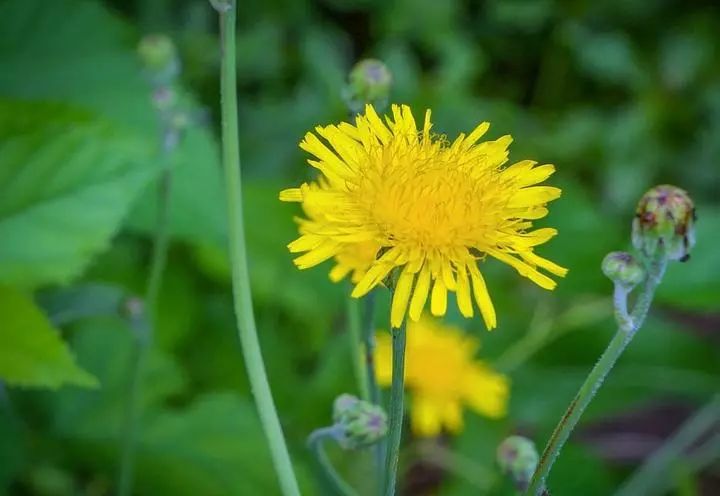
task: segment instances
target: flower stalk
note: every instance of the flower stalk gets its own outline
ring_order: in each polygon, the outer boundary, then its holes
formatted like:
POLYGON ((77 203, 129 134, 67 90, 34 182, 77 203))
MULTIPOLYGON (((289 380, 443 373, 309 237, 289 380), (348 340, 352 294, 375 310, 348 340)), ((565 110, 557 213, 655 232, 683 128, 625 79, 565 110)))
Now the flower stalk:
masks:
POLYGON ((621 324, 615 335, 582 385, 552 434, 546 446, 526 494, 528 496, 540 496, 546 489, 546 480, 554 463, 567 440, 587 407, 592 400, 613 367, 644 321, 652 301, 656 289, 664 274, 667 263, 667 259, 663 253, 659 253, 649 265, 647 278, 642 292, 639 296, 626 328, 621 324))
POLYGON ((229 238, 229 250, 231 262, 234 309, 236 317, 238 335, 241 342, 246 368, 262 426, 269 444, 271 455, 282 491, 285 496, 295 496, 300 494, 281 426, 274 403, 263 360, 253 312, 246 249, 243 220, 241 175, 238 134, 236 70, 236 1, 215 1, 213 5, 219 13, 221 44, 221 99, 223 164, 225 175, 229 238))
POLYGON ((404 380, 406 337, 406 324, 404 320, 400 327, 392 329, 392 375, 391 396, 389 410, 389 425, 385 466, 385 496, 392 496, 396 493, 397 474, 399 462, 399 455, 401 440, 404 409, 404 380))
POLYGON ((314 456, 319 470, 323 476, 323 480, 325 481, 332 493, 341 496, 356 496, 356 492, 337 472, 328 458, 323 446, 324 439, 336 439, 344 434, 342 432, 343 428, 339 425, 334 425, 317 429, 311 433, 307 440, 307 444, 314 456))

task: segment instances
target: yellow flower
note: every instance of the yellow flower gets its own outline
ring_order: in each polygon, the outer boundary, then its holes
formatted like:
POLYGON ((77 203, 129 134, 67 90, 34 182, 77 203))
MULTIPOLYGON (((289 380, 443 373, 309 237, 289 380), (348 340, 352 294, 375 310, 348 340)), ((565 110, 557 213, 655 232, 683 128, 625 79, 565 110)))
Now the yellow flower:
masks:
MULTIPOLYGON (((444 325, 426 316, 422 316, 419 321, 408 323, 407 335, 405 381, 411 396, 411 425, 414 433, 419 436, 434 436, 440 433, 443 427, 453 433, 460 431, 463 425, 462 410, 464 405, 480 414, 493 418, 505 416, 509 389, 508 379, 503 375, 494 371, 482 362, 473 358, 479 346, 479 339, 464 334, 460 329, 444 325)), ((380 385, 387 386, 391 384, 392 366, 392 346, 390 334, 385 332, 377 334, 376 365, 376 376, 380 385)))
POLYGON ((316 158, 307 161, 322 173, 318 181, 282 191, 280 200, 301 202, 308 218, 300 222, 300 238, 289 244, 290 252, 303 254, 294 260, 302 270, 332 258, 338 262, 331 277, 336 280, 351 272, 356 283, 352 296, 361 297, 383 282, 393 269, 398 269, 391 310, 391 325, 399 328, 407 312, 412 320, 418 320, 429 297, 431 314, 438 316, 446 314, 448 290, 456 292, 458 309, 466 317, 473 317, 473 296, 488 329, 496 327, 496 314, 477 263, 488 255, 508 264, 543 288, 553 289, 556 283, 538 269, 563 277, 567 270, 533 253, 535 248, 557 234, 553 228, 532 229, 532 221, 547 215, 546 203, 560 196, 560 188, 536 185, 554 173, 554 167, 526 160, 505 168, 511 136, 505 136, 493 141, 477 142, 490 126, 483 122, 466 137, 463 133, 452 143, 431 134, 430 111, 426 112, 422 131, 418 129, 409 107, 393 105, 391 117, 382 121, 371 106, 367 106, 365 114, 356 116, 355 126, 345 123, 316 128, 316 134, 308 132, 299 146, 316 158))

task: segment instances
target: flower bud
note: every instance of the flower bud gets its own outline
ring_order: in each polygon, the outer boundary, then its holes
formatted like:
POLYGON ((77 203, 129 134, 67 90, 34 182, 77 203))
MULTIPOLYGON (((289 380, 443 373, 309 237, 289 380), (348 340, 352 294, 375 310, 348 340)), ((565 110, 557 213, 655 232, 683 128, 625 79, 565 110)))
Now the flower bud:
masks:
POLYGON ((499 446, 497 450, 497 460, 502 472, 510 477, 518 490, 522 492, 526 490, 538 465, 539 459, 538 453, 533 442, 525 437, 519 436, 512 436, 505 439, 499 446))
POLYGON ((616 284, 621 286, 628 291, 644 280, 645 276, 645 271, 643 267, 635 257, 629 253, 617 251, 609 253, 603 260, 601 267, 604 274, 616 284))
POLYGON ((647 257, 653 257, 661 247, 669 260, 685 261, 689 259, 689 253, 695 242, 694 223, 696 219, 693 201, 684 190, 670 185, 660 185, 651 189, 643 195, 638 204, 633 224, 632 235, 633 245, 647 257))
POLYGON ((336 398, 333 409, 333 419, 341 434, 337 440, 344 449, 355 449, 371 445, 385 436, 387 429, 387 420, 385 412, 379 406, 360 400, 356 397, 348 394, 343 394, 336 398))
POLYGON ((372 104, 376 106, 383 106, 387 105, 390 90, 392 83, 392 75, 384 63, 375 59, 366 59, 359 62, 354 66, 349 75, 349 82, 344 92, 344 96, 347 104, 351 111, 356 112, 361 112, 365 104, 372 104))
POLYGON ((179 71, 179 60, 175 44, 168 36, 160 34, 145 35, 140 41, 137 49, 139 57, 142 63, 151 79, 159 83, 166 83, 176 76, 179 71))

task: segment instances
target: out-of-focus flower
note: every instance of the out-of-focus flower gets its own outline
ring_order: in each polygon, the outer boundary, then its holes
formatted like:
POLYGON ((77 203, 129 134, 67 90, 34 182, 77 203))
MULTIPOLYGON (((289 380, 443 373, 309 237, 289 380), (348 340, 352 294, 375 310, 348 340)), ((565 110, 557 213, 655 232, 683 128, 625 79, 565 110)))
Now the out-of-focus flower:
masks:
POLYGON ((321 127, 306 135, 300 146, 315 157, 307 162, 322 173, 318 181, 282 191, 279 199, 301 203, 308 217, 300 223, 300 237, 289 245, 290 252, 303 254, 295 259, 296 266, 304 270, 334 257, 341 268, 334 269, 333 279, 338 279, 352 270, 356 283, 352 296, 361 297, 380 284, 395 270, 396 279, 391 310, 391 325, 399 328, 407 313, 414 322, 418 320, 429 298, 431 314, 438 316, 446 314, 448 290, 456 292, 459 310, 466 317, 473 316, 473 296, 488 329, 496 327, 496 313, 477 263, 488 255, 508 264, 543 288, 552 290, 557 284, 539 269, 558 276, 566 275, 567 270, 537 255, 534 249, 557 234, 553 228, 532 229, 533 221, 547 215, 546 203, 560 196, 560 188, 537 185, 554 173, 554 167, 527 160, 505 167, 511 136, 505 136, 493 141, 479 141, 490 126, 484 122, 467 135, 461 134, 453 143, 431 133, 430 111, 426 112, 422 129, 418 129, 409 107, 392 105, 392 118, 381 119, 369 104, 364 115, 357 115, 355 125, 346 123, 321 127), (358 260, 357 253, 365 249, 374 253, 365 267, 350 264, 342 260, 358 260))
MULTIPOLYGON (((436 436, 444 428, 453 434, 463 428, 463 408, 466 407, 484 416, 498 418, 505 415, 509 392, 509 380, 475 357, 480 344, 478 339, 467 335, 460 329, 445 325, 427 316, 422 316, 418 322, 409 322, 407 332, 405 382, 411 396, 410 410, 412 431, 419 436, 436 436)), ((383 332, 377 334, 376 363, 376 375, 380 386, 391 385, 392 367, 391 363, 392 345, 389 333, 383 332)))

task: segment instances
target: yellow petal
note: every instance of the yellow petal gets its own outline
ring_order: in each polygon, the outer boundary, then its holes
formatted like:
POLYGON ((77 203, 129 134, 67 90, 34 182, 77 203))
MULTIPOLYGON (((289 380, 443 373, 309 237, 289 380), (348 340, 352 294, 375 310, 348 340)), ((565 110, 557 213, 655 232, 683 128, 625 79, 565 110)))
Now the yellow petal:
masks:
POLYGON ((412 399, 411 420, 411 426, 414 433, 420 437, 434 437, 441 433, 441 416, 438 409, 431 399, 418 394, 412 399))
POLYGON ((551 279, 547 276, 541 273, 526 263, 508 254, 494 250, 490 250, 488 253, 499 260, 504 262, 516 269, 517 272, 521 275, 528 278, 544 289, 553 290, 556 286, 556 282, 551 279))
POLYGON ((279 200, 286 202, 303 202, 303 196, 300 188, 289 188, 282 190, 279 194, 279 200))
POLYGON ((546 270, 551 273, 560 277, 564 277, 569 270, 565 268, 556 264, 551 261, 541 257, 530 251, 526 252, 521 252, 520 254, 523 258, 529 262, 538 266, 546 270))
POLYGON ((447 289, 442 279, 443 278, 437 278, 434 283, 431 300, 431 313, 436 316, 441 316, 446 313, 447 305, 447 289))
POLYGON ((409 315, 412 320, 415 321, 419 320, 427 299, 429 293, 431 277, 431 272, 428 264, 426 263, 420 271, 410 304, 409 315))
POLYGON ((470 319, 474 314, 467 271, 464 265, 460 265, 457 270, 457 300, 458 308, 463 316, 470 319))
POLYGON ((480 271, 474 263, 468 266, 470 272, 475 300, 480 310, 487 329, 491 330, 495 328, 497 324, 497 319, 495 310, 484 280, 480 271))
POLYGON ((408 304, 414 278, 414 274, 405 268, 398 279, 393 295, 391 310, 391 326, 394 328, 399 328, 404 320, 405 314, 408 304))

